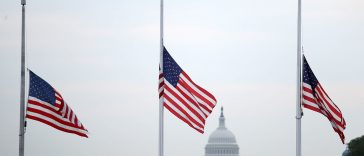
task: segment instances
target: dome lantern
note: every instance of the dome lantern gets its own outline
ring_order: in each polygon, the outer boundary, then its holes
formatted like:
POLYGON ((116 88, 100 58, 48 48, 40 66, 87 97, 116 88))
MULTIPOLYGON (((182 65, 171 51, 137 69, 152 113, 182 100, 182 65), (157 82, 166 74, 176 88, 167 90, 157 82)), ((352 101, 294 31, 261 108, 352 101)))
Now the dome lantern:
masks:
POLYGON ((223 107, 221 107, 221 113, 219 119, 219 129, 226 129, 225 124, 225 118, 223 112, 223 107))
POLYGON ((217 129, 211 134, 208 140, 208 143, 205 148, 205 156, 239 156, 239 147, 236 141, 234 134, 229 130, 225 127, 225 119, 223 111, 223 107, 222 106, 219 121, 219 125, 217 129))

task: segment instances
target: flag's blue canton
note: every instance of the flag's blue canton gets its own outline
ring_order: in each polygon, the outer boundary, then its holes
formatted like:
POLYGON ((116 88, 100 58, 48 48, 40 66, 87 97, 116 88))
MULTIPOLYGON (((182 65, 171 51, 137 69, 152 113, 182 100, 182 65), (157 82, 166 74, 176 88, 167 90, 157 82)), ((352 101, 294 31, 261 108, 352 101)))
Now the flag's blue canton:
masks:
POLYGON ((29 69, 30 83, 29 92, 29 96, 31 96, 48 103, 54 105, 55 105, 55 92, 52 86, 51 87, 48 83, 38 76, 31 71, 29 69))
POLYGON ((315 76, 306 60, 306 59, 303 55, 303 82, 304 82, 311 85, 313 89, 314 88, 317 86, 318 82, 317 78, 315 76))
POLYGON ((163 54, 163 73, 164 77, 169 83, 175 87, 176 87, 179 79, 179 75, 181 74, 182 70, 180 67, 171 56, 165 48, 164 47, 163 54))

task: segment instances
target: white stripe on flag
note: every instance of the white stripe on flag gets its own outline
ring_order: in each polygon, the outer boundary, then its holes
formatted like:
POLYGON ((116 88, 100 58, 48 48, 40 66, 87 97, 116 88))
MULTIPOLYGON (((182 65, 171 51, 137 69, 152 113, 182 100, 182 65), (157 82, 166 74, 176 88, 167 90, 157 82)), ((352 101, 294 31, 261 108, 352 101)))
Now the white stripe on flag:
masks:
MULTIPOLYGON (((326 109, 326 112, 327 110, 330 115, 331 113, 331 117, 332 115, 334 119, 340 122, 341 121, 341 117, 337 116, 330 108, 325 100, 325 99, 322 98, 320 94, 316 94, 316 97, 317 95, 320 100, 321 98, 322 103, 320 104, 323 104, 325 109, 326 109)), ((316 92, 319 92, 319 90, 315 89, 316 92)))
POLYGON ((174 111, 182 117, 189 123, 187 124, 191 124, 194 128, 201 130, 202 131, 204 130, 198 126, 188 119, 187 116, 178 109, 175 107, 173 107, 175 106, 168 101, 170 100, 165 99, 165 104, 167 105, 174 111))
MULTIPOLYGON (((204 125, 203 121, 202 121, 189 109, 179 100, 175 97, 166 89, 164 92, 164 93, 180 106, 183 110, 187 112, 187 114, 193 118, 195 120, 202 125, 204 125)), ((166 81, 166 83, 165 83, 173 92, 177 93, 179 91, 175 90, 175 89, 170 83, 166 81)))
POLYGON ((68 126, 60 123, 50 118, 37 113, 31 112, 26 113, 31 116, 32 116, 45 120, 54 124, 59 127, 69 130, 82 133, 82 134, 86 134, 87 136, 88 132, 87 131, 80 129, 68 126))
POLYGON ((189 86, 195 91, 206 99, 214 105, 216 102, 216 101, 212 99, 207 95, 200 90, 191 82, 185 77, 183 73, 181 75, 180 73, 180 78, 185 82, 186 82, 188 86, 189 86))
MULTIPOLYGON (((199 105, 201 105, 201 104, 205 106, 205 107, 209 109, 209 108, 212 109, 209 105, 205 103, 201 100, 197 97, 195 96, 185 88, 181 85, 179 84, 176 86, 180 89, 193 100, 193 101, 199 105), (198 102, 201 101, 204 103, 202 103, 198 102)), ((202 109, 201 110, 205 112, 204 114, 206 114, 208 116, 210 114, 211 110, 206 110, 202 107, 198 107, 202 109)))

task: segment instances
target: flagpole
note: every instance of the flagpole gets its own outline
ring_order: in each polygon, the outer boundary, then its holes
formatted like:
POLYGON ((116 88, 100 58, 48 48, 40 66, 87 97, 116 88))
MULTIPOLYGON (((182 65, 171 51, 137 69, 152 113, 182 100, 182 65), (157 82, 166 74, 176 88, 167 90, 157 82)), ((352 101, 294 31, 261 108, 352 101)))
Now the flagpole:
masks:
MULTIPOLYGON (((164 154, 164 111, 163 98, 164 98, 163 95, 160 99, 159 104, 159 156, 163 156, 164 154)), ((163 52, 164 48, 163 39, 163 26, 164 6, 163 0, 160 0, 160 69, 162 74, 163 72, 163 52)))
POLYGON ((21 0, 22 10, 22 20, 21 47, 21 78, 20 97, 20 119, 19 138, 19 156, 24 156, 24 144, 25 124, 25 100, 25 8, 26 2, 25 0, 21 0))
POLYGON ((301 64, 302 56, 301 29, 301 0, 298 0, 298 9, 297 28, 297 82, 296 109, 296 156, 301 156, 301 123, 302 113, 301 104, 302 100, 301 85, 301 80, 302 62, 301 64))

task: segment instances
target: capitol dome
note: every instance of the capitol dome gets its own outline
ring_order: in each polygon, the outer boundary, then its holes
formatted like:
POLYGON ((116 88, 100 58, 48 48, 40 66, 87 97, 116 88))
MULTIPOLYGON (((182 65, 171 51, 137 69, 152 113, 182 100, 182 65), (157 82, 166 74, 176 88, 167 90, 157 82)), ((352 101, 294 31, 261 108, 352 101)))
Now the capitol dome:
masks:
POLYGON ((225 118, 223 112, 223 108, 221 108, 221 112, 219 120, 219 126, 210 136, 208 140, 208 143, 205 148, 205 156, 239 156, 239 148, 236 142, 236 140, 234 134, 229 130, 225 127, 225 118))

